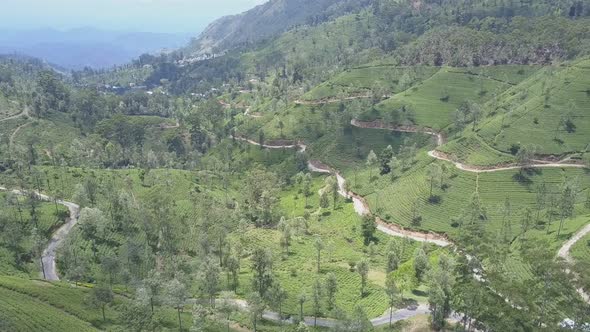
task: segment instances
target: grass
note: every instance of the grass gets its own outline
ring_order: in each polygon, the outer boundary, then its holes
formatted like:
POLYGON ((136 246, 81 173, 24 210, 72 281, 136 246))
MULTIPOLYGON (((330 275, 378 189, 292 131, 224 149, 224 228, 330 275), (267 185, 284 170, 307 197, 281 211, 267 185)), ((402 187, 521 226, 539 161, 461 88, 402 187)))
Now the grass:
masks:
MULTIPOLYGON (((590 233, 583 237, 571 247, 571 255, 575 261, 580 262, 584 262, 590 265, 590 233)), ((587 216, 587 222, 590 222, 590 216, 587 216)))
MULTIPOLYGON (((512 85, 481 75, 473 75, 464 70, 454 68, 444 67, 431 77, 407 90, 388 99, 377 105, 380 114, 376 116, 381 117, 389 111, 403 107, 401 106, 411 107, 415 112, 415 123, 420 126, 431 127, 437 129, 442 129, 450 125, 453 121, 453 114, 463 101, 469 100, 482 104, 491 99, 493 95, 508 89, 512 85)), ((373 120, 375 116, 367 112, 362 118, 373 120)))
POLYGON ((348 69, 329 80, 317 86, 302 96, 303 100, 314 100, 332 98, 343 96, 345 97, 353 95, 371 93, 371 89, 378 88, 389 94, 398 93, 415 84, 431 76, 439 70, 439 68, 433 67, 400 67, 389 65, 377 65, 373 66, 365 66, 348 69))
POLYGON ((418 134, 404 133, 399 133, 383 130, 377 130, 352 127, 344 131, 333 132, 322 137, 313 143, 310 148, 311 158, 318 159, 327 164, 340 170, 354 169, 360 167, 364 167, 367 156, 372 149, 377 154, 385 149, 390 144, 394 151, 398 151, 405 139, 418 141, 421 146, 430 140, 432 136, 423 136, 418 134))
MULTIPOLYGON (((29 331, 33 330, 46 331, 83 331, 114 330, 121 329, 118 307, 130 300, 124 295, 116 295, 114 304, 106 306, 105 315, 107 321, 103 321, 100 309, 90 307, 86 299, 91 289, 86 287, 76 287, 67 283, 59 282, 49 282, 4 276, 0 276, 0 322, 0 330, 13 331, 29 331)), ((165 307, 156 307, 156 311, 161 315, 165 331, 178 331, 176 311, 165 307)), ((190 310, 186 310, 182 315, 183 326, 190 326, 192 321, 190 310)), ((207 331, 215 332, 225 330, 217 323, 209 322, 207 331)))
POLYGON ((0 288, 0 295, 3 299, 0 303, 0 329, 4 330, 17 331, 98 331, 97 329, 92 327, 89 323, 65 313, 59 309, 34 298, 35 297, 26 296, 4 288, 0 288))
POLYGON ((538 154, 562 154, 585 151, 588 147, 590 128, 590 120, 588 104, 590 100, 590 70, 588 66, 590 60, 582 60, 571 65, 560 67, 548 67, 544 68, 520 84, 511 88, 499 96, 499 100, 497 114, 481 124, 479 134, 488 144, 501 151, 508 152, 512 144, 531 144, 535 146, 538 154), (567 121, 571 121, 570 127, 563 124, 567 121))
MULTIPOLYGON (((5 192, 0 192, 0 215, 13 223, 22 223, 21 227, 25 232, 19 242, 20 249, 27 253, 31 251, 34 245, 30 236, 30 232, 35 225, 32 220, 30 206, 27 199, 21 196, 17 196, 20 204, 22 213, 18 213, 18 205, 5 203, 8 196, 5 192)), ((68 212, 66 208, 60 205, 56 207, 53 203, 41 202, 36 203, 36 210, 38 219, 37 226, 40 235, 48 241, 54 231, 64 223, 68 212)), ((29 259, 19 266, 14 255, 8 253, 3 246, 7 244, 3 243, 0 247, 0 265, 2 274, 6 274, 24 276, 37 276, 40 272, 40 266, 29 259)))
MULTIPOLYGON (((360 277, 357 272, 351 271, 348 262, 357 262, 362 258, 369 258, 367 248, 363 244, 360 232, 360 220, 350 203, 340 202, 335 210, 329 209, 319 211, 317 191, 324 186, 323 177, 319 176, 314 182, 313 196, 309 198, 308 209, 314 212, 309 221, 309 235, 297 235, 290 249, 290 254, 286 255, 280 247, 280 232, 270 229, 250 228, 240 236, 247 252, 259 247, 268 248, 274 253, 274 273, 289 295, 284 307, 285 313, 295 316, 299 313, 297 297, 302 292, 306 293, 309 299, 303 308, 306 315, 313 315, 311 297, 311 288, 316 279, 324 280, 327 273, 332 272, 337 276, 339 288, 336 298, 337 306, 348 312, 352 312, 356 304, 361 304, 370 317, 381 315, 387 308, 387 299, 384 290, 385 271, 384 252, 389 241, 394 241, 404 262, 408 262, 419 244, 399 238, 390 238, 379 233, 376 234, 375 256, 370 259, 370 269, 367 293, 364 297, 360 296, 360 277), (316 251, 313 245, 316 237, 320 237, 326 246, 321 256, 321 272, 317 274, 316 251)), ((282 194, 281 207, 287 218, 303 215, 304 198, 296 188, 291 188, 282 194)), ((241 284, 238 294, 245 295, 251 286, 251 277, 250 270, 247 266, 242 269, 241 284)), ((325 316, 331 315, 324 305, 322 311, 325 316)), ((424 297, 416 297, 420 301, 424 301, 424 297)), ((433 247, 426 250, 432 251, 433 247)))
POLYGON ((466 130, 458 137, 437 148, 437 150, 441 151, 461 162, 468 165, 483 166, 514 163, 516 160, 513 155, 501 152, 491 147, 478 136, 470 130, 466 130))

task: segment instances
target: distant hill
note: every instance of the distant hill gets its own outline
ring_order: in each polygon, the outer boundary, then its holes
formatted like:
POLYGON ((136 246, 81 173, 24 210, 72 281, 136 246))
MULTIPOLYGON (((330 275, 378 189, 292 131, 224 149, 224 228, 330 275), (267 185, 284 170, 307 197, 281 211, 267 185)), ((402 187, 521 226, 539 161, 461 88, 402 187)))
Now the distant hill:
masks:
POLYGON ((83 28, 65 31, 50 29, 43 29, 23 31, 7 30, 0 31, 0 53, 8 54, 15 53, 23 54, 39 58, 61 67, 69 69, 81 69, 85 67, 90 67, 95 69, 106 68, 126 63, 144 53, 152 53, 167 49, 174 49, 185 45, 189 39, 188 35, 183 34, 161 33, 108 31, 91 28, 83 28))
POLYGON ((317 24, 334 18, 350 12, 356 11, 370 4, 371 0, 271 0, 241 14, 223 17, 211 23, 197 39, 193 40, 186 50, 188 54, 195 56, 214 53, 220 53, 237 46, 255 43, 284 32, 295 26, 305 24, 317 24))

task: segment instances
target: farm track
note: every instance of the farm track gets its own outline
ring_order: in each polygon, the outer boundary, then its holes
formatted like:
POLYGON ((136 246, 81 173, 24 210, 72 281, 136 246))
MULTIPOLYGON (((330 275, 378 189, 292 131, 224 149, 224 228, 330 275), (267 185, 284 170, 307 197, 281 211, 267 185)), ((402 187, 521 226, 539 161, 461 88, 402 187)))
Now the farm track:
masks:
MULTIPOLYGON (((68 208, 70 215, 63 226, 61 226, 58 230, 54 232, 46 248, 43 250, 42 255, 43 268, 42 275, 46 280, 53 281, 60 281, 59 277, 57 273, 56 262, 56 251, 59 246, 65 239, 72 229, 78 222, 78 216, 80 208, 77 204, 61 200, 57 200, 57 203, 68 208)), ((54 198, 48 196, 35 191, 34 193, 37 198, 42 201, 53 202, 54 198)), ((25 196, 29 194, 25 191, 15 189, 10 191, 15 194, 25 196)), ((0 191, 9 191, 4 187, 0 186, 0 191)))
POLYGON ((25 110, 14 115, 0 119, 0 123, 1 122, 7 121, 18 118, 24 115, 28 115, 27 111, 25 110))
MULTIPOLYGON (((574 260, 570 253, 570 251, 574 244, 576 243, 589 233, 590 235, 590 223, 583 228, 579 231, 571 238, 559 249, 558 253, 558 257, 564 259, 567 263, 572 264, 574 263, 574 260)), ((590 294, 583 289, 578 287, 576 289, 580 296, 590 305, 590 294)), ((571 274, 571 270, 568 269, 567 272, 571 274)), ((577 277, 575 273, 572 274, 577 277)))
MULTIPOLYGON (((557 162, 553 162, 541 160, 533 160, 531 165, 508 165, 485 168, 464 164, 449 157, 435 149, 428 152, 428 155, 436 159, 453 163, 456 168, 464 171, 477 173, 479 178, 479 173, 488 173, 520 169, 524 167, 529 168, 587 168, 587 165, 567 163, 571 157, 567 157, 557 162)), ((378 230, 388 235, 409 238, 416 241, 429 243, 444 247, 453 244, 445 235, 441 234, 407 230, 399 225, 385 222, 376 215, 375 221, 378 230)), ((320 161, 310 160, 307 168, 312 172, 332 174, 337 178, 339 186, 339 194, 348 199, 352 199, 355 211, 362 216, 372 214, 368 204, 364 198, 351 191, 347 191, 345 187, 345 180, 340 173, 320 161)), ((351 126, 368 129, 378 129, 411 133, 425 133, 436 137, 436 146, 439 147, 445 143, 445 138, 443 134, 430 128, 421 128, 409 126, 391 126, 378 121, 368 122, 352 119, 351 126)), ((590 225, 587 225, 560 249, 559 255, 570 262, 569 252, 571 246, 585 235, 590 233, 590 225)), ((307 145, 300 142, 291 141, 287 145, 277 142, 261 145, 270 148, 297 148, 302 152, 307 150, 307 145)), ((582 289, 576 288, 579 294, 586 302, 590 303, 590 295, 585 293, 582 289)), ((260 146, 257 142, 241 137, 233 137, 243 141, 260 146)), ((476 279, 481 277, 478 272, 474 272, 476 279)))
MULTIPOLYGON (((16 128, 9 138, 9 147, 13 146, 15 138, 18 132, 24 127, 30 124, 30 122, 25 122, 25 123, 16 128)), ((23 110, 23 111, 16 115, 0 120, 0 122, 6 121, 11 119, 15 119, 24 116, 29 117, 29 111, 27 107, 23 110)))

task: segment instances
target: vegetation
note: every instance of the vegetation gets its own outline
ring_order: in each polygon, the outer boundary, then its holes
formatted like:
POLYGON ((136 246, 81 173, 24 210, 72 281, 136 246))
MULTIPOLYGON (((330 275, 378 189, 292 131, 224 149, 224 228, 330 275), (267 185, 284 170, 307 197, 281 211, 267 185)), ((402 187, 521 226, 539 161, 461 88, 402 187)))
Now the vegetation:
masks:
POLYGON ((312 1, 301 10, 301 1, 274 0, 254 10, 213 24, 205 35, 184 50, 159 56, 145 55, 127 66, 104 72, 85 71, 63 76, 33 59, 0 57, 0 184, 7 189, 0 193, 0 298, 0 330, 173 330, 218 331, 244 327, 257 331, 308 331, 306 324, 285 324, 284 319, 316 325, 331 317, 334 330, 371 331, 371 318, 389 315, 389 330, 405 330, 408 322, 394 322, 394 311, 412 305, 429 306, 429 317, 411 317, 417 326, 435 330, 554 331, 566 317, 583 324, 587 321, 587 306, 574 286, 589 290, 587 236, 573 244, 573 264, 555 258, 557 251, 590 220, 590 178, 585 164, 589 164, 589 2, 423 1, 312 1), (81 206, 76 225, 58 240, 56 260, 60 281, 41 282, 42 260, 49 239, 70 215, 64 200, 81 206), (466 317, 452 328, 446 320, 453 311, 466 317), (51 198, 42 202, 34 190, 51 198))

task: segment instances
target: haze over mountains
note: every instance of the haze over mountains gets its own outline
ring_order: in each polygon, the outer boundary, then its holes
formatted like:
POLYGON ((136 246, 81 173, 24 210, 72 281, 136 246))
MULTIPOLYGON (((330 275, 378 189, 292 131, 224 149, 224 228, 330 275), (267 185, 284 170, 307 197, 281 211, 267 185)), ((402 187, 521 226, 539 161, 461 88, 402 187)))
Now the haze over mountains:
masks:
POLYGON ((82 28, 63 31, 49 28, 30 30, 0 30, 0 54, 17 53, 40 58, 52 64, 68 69, 81 69, 85 67, 90 67, 95 69, 106 68, 126 63, 144 53, 153 53, 177 48, 186 44, 190 38, 190 33, 161 33, 145 32, 111 31, 92 28, 82 28))

